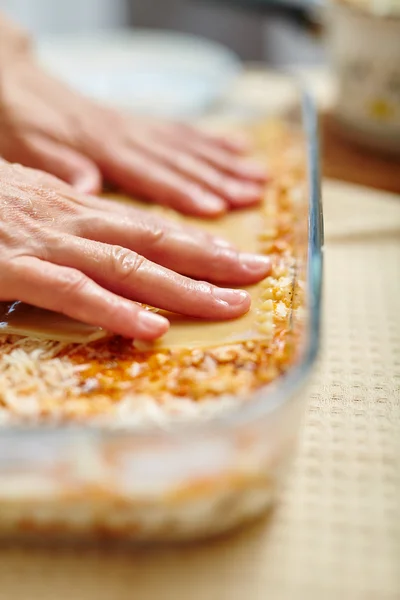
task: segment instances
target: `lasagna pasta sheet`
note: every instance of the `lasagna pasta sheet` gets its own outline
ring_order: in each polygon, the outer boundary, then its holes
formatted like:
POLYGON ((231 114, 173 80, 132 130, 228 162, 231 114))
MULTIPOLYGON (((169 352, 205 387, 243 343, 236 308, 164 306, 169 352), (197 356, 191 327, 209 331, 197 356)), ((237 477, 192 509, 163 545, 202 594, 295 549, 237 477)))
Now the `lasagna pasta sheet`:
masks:
MULTIPOLYGON (((17 302, 0 304, 0 332, 54 340, 71 343, 88 343, 106 336, 107 332, 95 327, 78 322, 62 315, 43 310, 17 302)), ((256 325, 255 303, 253 301, 251 310, 242 317, 233 321, 215 322, 207 322, 161 311, 171 322, 170 331, 154 345, 159 348, 210 346, 261 338, 256 325)), ((166 208, 147 204, 121 197, 115 196, 115 201, 123 202, 184 224, 194 225, 220 237, 224 237, 243 250, 251 252, 257 251, 258 237, 261 232, 263 224, 262 211, 260 207, 230 213, 216 220, 203 220, 184 216, 166 208)), ((247 288, 254 301, 261 296, 261 284, 247 288)))

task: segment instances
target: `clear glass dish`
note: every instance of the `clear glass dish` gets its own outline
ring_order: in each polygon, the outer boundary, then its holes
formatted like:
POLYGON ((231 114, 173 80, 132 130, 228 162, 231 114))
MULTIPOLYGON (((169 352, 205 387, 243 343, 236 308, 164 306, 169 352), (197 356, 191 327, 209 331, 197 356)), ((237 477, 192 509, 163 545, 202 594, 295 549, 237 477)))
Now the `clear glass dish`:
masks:
POLYGON ((224 532, 263 513, 273 502, 295 445, 304 408, 308 380, 317 355, 320 333, 323 228, 320 192, 316 111, 310 98, 304 93, 301 100, 290 106, 290 120, 304 131, 308 168, 308 218, 300 225, 307 240, 300 265, 306 281, 305 327, 298 359, 285 375, 255 393, 253 397, 228 413, 205 423, 190 424, 166 431, 152 430, 137 432, 89 427, 42 427, 0 430, 0 537, 45 540, 50 538, 86 540, 106 536, 137 542, 186 540, 206 537, 224 532))

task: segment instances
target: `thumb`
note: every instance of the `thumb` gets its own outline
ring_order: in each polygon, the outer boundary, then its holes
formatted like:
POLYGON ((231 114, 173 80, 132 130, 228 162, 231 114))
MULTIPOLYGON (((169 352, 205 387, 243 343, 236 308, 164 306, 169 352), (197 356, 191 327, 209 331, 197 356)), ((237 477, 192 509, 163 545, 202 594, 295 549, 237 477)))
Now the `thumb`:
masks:
POLYGON ((88 158, 64 145, 42 137, 37 137, 31 145, 26 160, 28 166, 39 169, 56 176, 71 185, 80 192, 90 194, 96 194, 100 192, 102 187, 102 178, 101 173, 97 166, 88 158))

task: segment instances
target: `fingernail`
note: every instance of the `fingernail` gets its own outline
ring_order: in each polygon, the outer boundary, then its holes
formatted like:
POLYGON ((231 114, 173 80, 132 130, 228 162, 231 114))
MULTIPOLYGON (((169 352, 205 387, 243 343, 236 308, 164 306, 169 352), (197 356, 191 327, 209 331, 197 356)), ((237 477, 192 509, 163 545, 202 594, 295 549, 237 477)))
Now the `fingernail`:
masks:
POLYGON ((93 186, 91 181, 82 179, 74 183, 74 187, 77 192, 84 194, 92 194, 94 186, 93 186))
POLYGON ((242 290, 237 290, 222 288, 214 288, 213 295, 219 300, 231 306, 237 306, 244 303, 248 301, 249 295, 246 291, 242 290))
POLYGON ((80 193, 91 194, 98 194, 101 190, 101 177, 99 173, 95 172, 90 172, 88 173, 83 173, 72 182, 73 187, 80 193))
POLYGON ((261 255, 249 253, 239 253, 239 259, 242 265, 248 270, 253 272, 267 275, 271 269, 271 261, 269 257, 261 255))
POLYGON ((146 310, 144 310, 139 313, 137 318, 140 331, 140 333, 146 334, 150 334, 155 337, 162 335, 169 327, 169 321, 164 317, 146 310))
POLYGON ((222 238, 220 238, 214 237, 213 240, 215 245, 224 248, 233 248, 234 246, 228 241, 222 238))
POLYGON ((264 180, 267 178, 267 174, 265 166, 260 163, 256 161, 250 160, 252 161, 243 161, 241 164, 241 168, 242 172, 246 174, 247 177, 254 178, 264 180))
POLYGON ((226 211, 226 205, 224 201, 220 198, 211 194, 204 193, 199 201, 199 205, 203 213, 212 214, 220 214, 226 211))
POLYGON ((262 199, 263 191, 264 191, 262 186, 249 183, 241 183, 236 181, 232 181, 228 186, 227 190, 229 195, 233 201, 240 202, 240 204, 254 203, 262 199))

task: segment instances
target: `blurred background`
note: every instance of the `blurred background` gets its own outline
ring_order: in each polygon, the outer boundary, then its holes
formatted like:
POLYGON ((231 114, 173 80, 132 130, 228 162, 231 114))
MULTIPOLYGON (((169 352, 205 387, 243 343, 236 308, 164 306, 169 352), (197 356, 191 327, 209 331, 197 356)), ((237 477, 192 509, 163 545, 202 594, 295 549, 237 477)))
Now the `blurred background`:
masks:
POLYGON ((92 32, 100 29, 132 26, 180 31, 204 36, 228 46, 244 60, 258 61, 263 60, 272 65, 283 65, 297 63, 317 64, 323 62, 324 54, 319 38, 315 34, 316 9, 319 0, 131 0, 69 0, 65 3, 52 0, 0 0, 0 8, 37 34, 51 34, 77 32, 92 32))
POLYGON ((400 0, 22 0, 0 0, 0 9, 35 34, 39 58, 49 70, 86 94, 124 109, 166 116, 192 119, 229 110, 273 111, 288 104, 287 75, 299 77, 316 99, 321 118, 323 168, 326 175, 398 192, 400 188, 399 168, 400 138, 400 0))
POLYGON ((291 69, 297 65, 312 66, 324 64, 324 50, 319 33, 318 0, 69 0, 65 2, 50 0, 0 0, 0 10, 32 32, 37 43, 39 57, 44 65, 55 74, 86 94, 122 108, 170 117, 192 118, 200 115, 231 93, 231 85, 245 66, 261 65, 277 69, 291 69))

